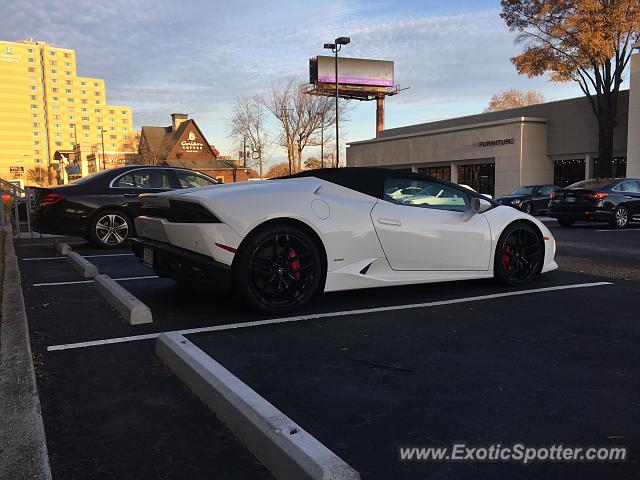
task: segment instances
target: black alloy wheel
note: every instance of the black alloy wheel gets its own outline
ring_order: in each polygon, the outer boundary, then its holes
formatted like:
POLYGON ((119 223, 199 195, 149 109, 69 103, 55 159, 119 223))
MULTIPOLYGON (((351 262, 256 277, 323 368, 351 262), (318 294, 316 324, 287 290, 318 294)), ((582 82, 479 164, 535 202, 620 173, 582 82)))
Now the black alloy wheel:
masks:
POLYGON ((531 212, 531 204, 529 203, 525 203, 522 207, 522 211, 527 214, 530 214, 531 212))
POLYGON ((101 248, 117 248, 126 245, 125 241, 131 235, 132 229, 131 221, 127 215, 117 210, 103 210, 96 214, 90 223, 89 228, 89 236, 92 243, 101 248))
POLYGON ((544 253, 543 245, 536 228, 526 223, 516 223, 511 225, 504 231, 499 240, 496 251, 494 266, 495 277, 500 281, 508 285, 517 286, 527 284, 536 277, 542 268, 544 253))
POLYGON ((300 308, 310 301, 320 288, 323 275, 323 268, 319 250, 311 238, 303 231, 287 225, 275 225, 266 228, 250 238, 242 247, 234 267, 234 278, 236 287, 251 306, 265 313, 274 314, 286 313, 300 308))
POLYGON ((629 211, 626 206, 620 205, 615 209, 614 214, 614 218, 611 224, 614 228, 623 229, 627 227, 629 223, 629 211))

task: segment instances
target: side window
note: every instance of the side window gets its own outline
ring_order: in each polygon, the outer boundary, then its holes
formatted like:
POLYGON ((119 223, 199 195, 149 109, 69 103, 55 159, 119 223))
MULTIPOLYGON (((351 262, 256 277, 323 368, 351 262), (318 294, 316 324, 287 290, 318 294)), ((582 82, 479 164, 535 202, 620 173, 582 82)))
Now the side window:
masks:
POLYGON ((549 196, 552 192, 556 190, 554 187, 548 186, 544 186, 546 187, 541 187, 539 194, 539 195, 544 196, 549 196))
POLYGON ((170 189, 169 177, 167 173, 164 169, 146 169, 144 170, 136 170, 122 176, 114 183, 114 187, 123 188, 154 189, 170 189))
POLYGON ((178 177, 180 184, 182 188, 190 188, 195 187, 208 186, 216 184, 214 180, 199 174, 193 172, 183 171, 176 170, 175 172, 178 177))
POLYGON ((640 193, 640 187, 639 187, 637 182, 635 181, 626 181, 621 184, 621 191, 625 192, 640 193))
POLYGON ((438 183, 424 180, 408 179, 390 179, 385 182, 384 189, 384 200, 401 205, 416 207, 465 212, 470 208, 469 196, 460 190, 438 183))

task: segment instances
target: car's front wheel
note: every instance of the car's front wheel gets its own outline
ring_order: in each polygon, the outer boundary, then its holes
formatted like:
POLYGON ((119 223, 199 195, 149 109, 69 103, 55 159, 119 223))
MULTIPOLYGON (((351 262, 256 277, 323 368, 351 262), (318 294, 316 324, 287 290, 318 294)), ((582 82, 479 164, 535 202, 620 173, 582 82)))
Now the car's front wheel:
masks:
POLYGON ((250 236, 243 244, 234 263, 233 269, 235 288, 252 307, 268 314, 281 314, 293 311, 307 304, 320 289, 323 281, 323 264, 319 249, 309 235, 295 226, 274 224, 250 236))
POLYGON ((531 214, 531 204, 529 203, 525 203, 522 207, 522 211, 527 214, 531 214))
POLYGON ((127 238, 131 235, 132 229, 132 225, 131 221, 127 215, 117 210, 104 210, 97 213, 93 218, 89 226, 89 236, 92 243, 101 248, 116 248, 124 246, 127 238))
POLYGON ((494 273, 496 278, 503 283, 513 286, 525 285, 535 278, 542 268, 544 256, 544 249, 537 230, 534 226, 526 223, 515 223, 505 229, 498 242, 495 255, 494 266, 494 273))

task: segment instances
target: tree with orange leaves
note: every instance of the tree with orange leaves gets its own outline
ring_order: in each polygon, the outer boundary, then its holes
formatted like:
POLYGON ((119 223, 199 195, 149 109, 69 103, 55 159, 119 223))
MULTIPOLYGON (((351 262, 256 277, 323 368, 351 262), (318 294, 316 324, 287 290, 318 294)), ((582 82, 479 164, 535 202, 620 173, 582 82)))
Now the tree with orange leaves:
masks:
POLYGON ((544 95, 539 92, 531 90, 525 92, 517 89, 512 88, 499 93, 492 96, 485 112, 489 112, 498 111, 522 107, 542 103, 545 101, 544 95))
POLYGON ((639 40, 640 26, 640 0, 501 0, 502 11, 501 16, 511 30, 521 33, 517 39, 525 45, 524 52, 511 59, 519 73, 531 77, 549 75, 552 81, 564 82, 576 81, 587 98, 599 123, 599 158, 609 169, 613 153, 613 139, 620 86, 623 80, 623 73, 630 59, 633 44, 639 40))

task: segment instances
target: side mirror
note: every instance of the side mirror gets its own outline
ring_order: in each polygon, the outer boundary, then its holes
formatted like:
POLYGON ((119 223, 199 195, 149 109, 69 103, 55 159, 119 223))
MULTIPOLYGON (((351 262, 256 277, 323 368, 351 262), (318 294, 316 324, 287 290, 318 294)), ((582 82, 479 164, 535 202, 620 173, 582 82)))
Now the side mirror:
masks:
POLYGON ((473 214, 477 214, 480 210, 481 206, 480 199, 476 197, 472 197, 471 200, 471 213, 473 214))

